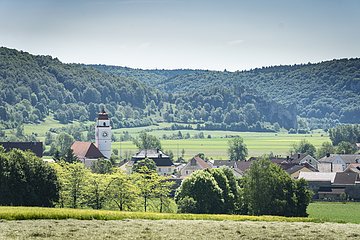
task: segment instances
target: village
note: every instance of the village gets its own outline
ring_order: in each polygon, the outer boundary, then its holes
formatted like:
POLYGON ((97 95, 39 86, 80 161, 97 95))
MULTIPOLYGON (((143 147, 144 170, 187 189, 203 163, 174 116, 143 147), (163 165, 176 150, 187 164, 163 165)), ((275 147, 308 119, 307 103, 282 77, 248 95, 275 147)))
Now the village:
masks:
MULTIPOLYGON (((313 200, 336 201, 360 201, 360 154, 328 154, 320 159, 316 159, 310 155, 301 153, 295 153, 286 157, 280 156, 270 156, 269 160, 279 166, 293 179, 304 179, 308 182, 310 189, 314 192, 313 200)), ((132 173, 134 164, 145 159, 151 159, 156 165, 157 173, 162 176, 166 176, 171 180, 177 183, 176 188, 181 184, 182 180, 199 170, 227 167, 233 172, 234 176, 241 178, 254 162, 258 161, 259 157, 252 157, 238 161, 224 160, 211 160, 203 159, 201 155, 197 155, 193 157, 186 163, 175 163, 161 149, 142 149, 129 159, 125 159, 114 166, 119 168, 128 174, 132 173)), ((89 168, 100 159, 110 159, 111 155, 111 125, 109 116, 104 109, 97 115, 95 130, 95 143, 75 141, 71 146, 73 152, 77 159, 89 168)), ((18 148, 22 150, 32 150, 38 157, 42 157, 43 147, 41 142, 4 142, 0 144, 7 150, 18 148)), ((54 160, 47 160, 47 162, 53 162, 54 160)), ((360 147, 359 143, 356 147, 360 147)))

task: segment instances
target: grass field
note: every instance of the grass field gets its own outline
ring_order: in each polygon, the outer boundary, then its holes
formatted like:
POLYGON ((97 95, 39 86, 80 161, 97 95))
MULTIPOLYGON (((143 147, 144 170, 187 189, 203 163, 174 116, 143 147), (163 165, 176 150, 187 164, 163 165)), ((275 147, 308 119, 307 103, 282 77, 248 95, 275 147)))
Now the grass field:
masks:
POLYGON ((226 240, 239 239, 323 239, 329 240, 336 239, 359 239, 360 235, 357 224, 350 224, 326 223, 282 222, 224 221, 192 220, 160 220, 156 221, 144 220, 100 221, 72 220, 46 220, 24 221, 0 221, 0 239, 75 239, 79 240, 100 239, 162 239, 167 240, 178 239, 215 240, 222 239, 226 240))
POLYGON ((193 239, 325 239, 360 239, 360 234, 358 230, 360 221, 360 203, 311 203, 308 209, 310 218, 290 218, 271 216, 208 215, 202 214, 163 214, 159 213, 127 212, 96 210, 17 207, 0 207, 0 239, 75 239, 79 240, 86 239, 193 239), (342 224, 337 222, 347 223, 342 224))
MULTIPOLYGON (((272 152, 276 155, 286 156, 292 144, 305 139, 318 147, 324 142, 330 140, 327 134, 320 130, 313 131, 313 134, 287 134, 286 132, 276 133, 252 132, 215 131, 202 131, 205 135, 205 139, 194 139, 166 140, 162 139, 164 134, 168 136, 178 133, 178 130, 172 131, 163 129, 171 126, 171 123, 159 123, 161 124, 146 127, 130 128, 114 129, 113 132, 118 138, 125 131, 129 132, 132 137, 137 137, 140 132, 146 130, 150 134, 156 136, 161 139, 161 144, 165 150, 171 150, 176 158, 180 156, 183 148, 185 151, 185 159, 189 159, 199 153, 203 153, 208 157, 214 159, 228 159, 227 153, 229 136, 239 136, 243 137, 249 151, 249 156, 258 156, 272 152), (211 134, 211 138, 206 137, 211 134)), ((36 133, 39 140, 44 141, 46 132, 53 128, 60 128, 68 125, 62 124, 55 120, 50 115, 42 124, 24 124, 24 132, 27 134, 36 133)), ((116 142, 112 144, 113 149, 118 149, 122 158, 127 154, 134 154, 137 150, 136 146, 130 141, 124 142, 116 142)), ((181 130, 183 136, 188 133, 192 137, 201 132, 194 130, 181 130)), ((7 135, 13 134, 13 130, 5 130, 7 135)), ((77 121, 71 124, 79 124, 77 121)), ((91 121, 84 124, 91 124, 91 121)))
POLYGON ((334 203, 328 202, 316 202, 310 204, 308 208, 309 217, 319 219, 322 221, 329 222, 357 223, 360 224, 360 203, 353 203, 349 202, 345 203, 338 202, 334 203))
MULTIPOLYGON (((286 156, 293 143, 299 142, 303 139, 305 139, 312 143, 315 147, 319 147, 323 142, 330 141, 329 137, 321 133, 307 134, 296 134, 296 135, 284 133, 267 133, 245 132, 236 132, 214 131, 206 131, 206 134, 211 134, 218 137, 216 137, 201 139, 191 139, 169 140, 161 140, 161 144, 165 150, 171 150, 174 154, 175 157, 180 156, 183 148, 185 151, 185 159, 188 159, 199 153, 204 153, 205 155, 214 159, 228 159, 227 151, 229 138, 223 138, 227 135, 237 135, 243 137, 249 151, 249 156, 260 156, 264 154, 272 152, 276 155, 286 156)), ((135 153, 137 149, 135 145, 130 141, 125 142, 119 142, 113 143, 113 147, 119 150, 122 156, 127 152, 135 153)))

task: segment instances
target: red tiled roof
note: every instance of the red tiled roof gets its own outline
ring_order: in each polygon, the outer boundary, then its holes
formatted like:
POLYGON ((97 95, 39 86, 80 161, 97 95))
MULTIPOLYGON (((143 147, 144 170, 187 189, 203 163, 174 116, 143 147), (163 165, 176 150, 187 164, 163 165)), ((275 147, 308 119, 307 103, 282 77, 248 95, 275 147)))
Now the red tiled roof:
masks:
POLYGON ((212 166, 208 163, 204 161, 204 160, 197 156, 196 155, 193 159, 196 161, 199 166, 203 169, 211 168, 212 166))
POLYGON ((76 156, 80 159, 86 158, 93 159, 104 158, 104 156, 94 144, 90 142, 85 142, 75 141, 71 147, 71 148, 76 156))

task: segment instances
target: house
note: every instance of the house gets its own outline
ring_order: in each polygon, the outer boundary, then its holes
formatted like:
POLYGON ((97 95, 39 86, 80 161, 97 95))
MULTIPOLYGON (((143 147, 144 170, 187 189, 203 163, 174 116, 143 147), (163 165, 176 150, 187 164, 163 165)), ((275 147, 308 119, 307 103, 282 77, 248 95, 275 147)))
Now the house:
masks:
POLYGON ((314 199, 318 199, 332 201, 346 200, 347 199, 360 200, 360 181, 358 173, 350 172, 315 172, 311 173, 307 172, 301 172, 298 178, 303 178, 308 181, 309 187, 315 192, 314 199))
POLYGON ((300 153, 296 154, 295 154, 291 156, 290 156, 289 160, 293 163, 300 165, 307 164, 311 165, 313 168, 318 169, 318 167, 319 161, 315 159, 315 158, 308 154, 300 153))
POLYGON ((43 143, 41 142, 0 142, 0 146, 1 144, 7 152, 11 150, 12 149, 19 149, 25 151, 29 150, 30 151, 31 151, 38 157, 42 158, 43 156, 43 143))
POLYGON ((352 163, 354 164, 349 164, 348 167, 343 171, 346 172, 354 172, 360 174, 360 163, 352 163))
POLYGON ((311 168, 304 165, 294 165, 286 169, 284 169, 290 176, 293 179, 298 179, 301 172, 314 172, 314 169, 311 169, 311 168))
POLYGON ((331 189, 326 191, 319 191, 319 199, 329 200, 331 201, 335 201, 351 199, 359 199, 360 192, 360 188, 355 186, 357 181, 359 177, 358 173, 354 173, 352 172, 348 173, 344 172, 337 172, 334 181, 331 186, 331 189))
POLYGON ((309 187, 314 193, 313 199, 319 199, 322 197, 321 193, 328 192, 330 192, 332 188, 332 184, 334 181, 336 174, 335 172, 300 172, 299 175, 299 179, 303 178, 304 179, 308 182, 309 186, 309 187), (320 196, 319 194, 320 191, 320 196))
POLYGON ((142 160, 146 158, 150 159, 154 161, 156 165, 158 174, 161 175, 165 176, 172 175, 174 174, 175 166, 168 155, 164 154, 160 149, 143 149, 134 155, 127 165, 127 170, 126 172, 131 172, 131 170, 129 171, 129 168, 132 168, 133 164, 134 164, 138 161, 142 160))
POLYGON ((360 154, 327 154, 326 156, 318 160, 319 162, 318 166, 318 170, 321 172, 342 172, 351 164, 356 163, 360 163, 360 154))
POLYGON ((243 176, 244 172, 239 169, 238 170, 237 164, 238 166, 239 161, 223 160, 215 160, 211 161, 213 168, 226 167, 230 168, 233 172, 236 177, 240 177, 243 176))
POLYGON ((100 158, 105 158, 105 157, 100 151, 93 143, 89 142, 84 142, 76 141, 72 144, 71 149, 72 149, 75 156, 87 167, 91 167, 91 166, 95 160, 96 161, 100 158))
POLYGON ((198 156, 194 156, 180 171, 180 176, 183 178, 190 176, 192 173, 198 170, 202 170, 206 169, 211 168, 213 167, 211 163, 205 161, 198 156))

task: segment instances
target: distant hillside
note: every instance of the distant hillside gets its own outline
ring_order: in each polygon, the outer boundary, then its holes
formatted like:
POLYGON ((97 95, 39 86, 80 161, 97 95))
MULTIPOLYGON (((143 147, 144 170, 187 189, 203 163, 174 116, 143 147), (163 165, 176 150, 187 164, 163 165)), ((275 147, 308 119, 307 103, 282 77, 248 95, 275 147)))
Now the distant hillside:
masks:
MULTIPOLYGON (((180 73, 168 76, 164 74, 161 76, 161 70, 157 70, 153 72, 160 76, 156 81, 147 81, 146 83, 161 89, 180 95, 191 95, 194 91, 203 93, 203 91, 218 92, 219 88, 228 91, 245 88, 247 93, 262 96, 269 101, 273 101, 296 109, 299 116, 306 119, 310 124, 322 126, 330 125, 332 126, 341 123, 360 123, 360 59, 345 59, 328 61, 315 64, 270 67, 245 71, 234 72, 196 71, 184 72, 184 70, 173 70, 172 73, 180 73)), ((119 72, 113 70, 112 73, 119 74, 119 72)))
POLYGON ((145 70, 103 65, 63 64, 57 59, 50 56, 35 56, 28 53, 2 47, 0 51, 0 120, 3 127, 11 128, 25 122, 41 122, 50 112, 54 113, 55 118, 62 122, 93 120, 101 107, 105 107, 112 117, 114 128, 125 127, 146 126, 160 121, 190 123, 197 123, 199 129, 215 129, 245 131, 276 131, 281 127, 292 129, 314 127, 325 127, 332 126, 340 122, 360 123, 360 96, 360 59, 338 60, 315 64, 273 67, 240 72, 223 72, 203 70, 145 70), (296 119, 299 115, 302 119, 296 119))
POLYGON ((54 112, 55 118, 65 123, 76 119, 81 121, 88 120, 93 120, 99 110, 99 104, 106 104, 106 108, 114 115, 117 110, 128 116, 138 120, 137 125, 146 125, 150 123, 139 116, 145 115, 143 110, 152 100, 156 105, 162 99, 157 90, 148 87, 140 81, 125 77, 121 77, 108 74, 87 66, 74 64, 63 64, 57 59, 50 56, 35 56, 28 53, 6 48, 0 48, 0 118, 4 124, 10 127, 22 122, 38 122, 48 115, 50 111, 54 112))

